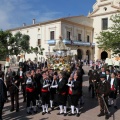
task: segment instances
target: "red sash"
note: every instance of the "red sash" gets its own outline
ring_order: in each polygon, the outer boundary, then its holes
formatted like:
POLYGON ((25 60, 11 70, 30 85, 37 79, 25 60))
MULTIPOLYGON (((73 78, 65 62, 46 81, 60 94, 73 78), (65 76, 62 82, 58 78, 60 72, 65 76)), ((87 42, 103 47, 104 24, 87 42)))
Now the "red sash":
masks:
POLYGON ((43 89, 42 87, 41 92, 49 92, 48 89, 43 89))
POLYGON ((23 78, 21 75, 20 78, 23 78))
POLYGON ((30 92, 30 93, 34 91, 34 88, 33 87, 31 88, 26 87, 26 92, 30 92))
POLYGON ((114 91, 115 90, 114 85, 112 85, 111 90, 114 91))
POLYGON ((72 91, 69 87, 69 89, 68 93, 71 95, 72 95, 72 91))

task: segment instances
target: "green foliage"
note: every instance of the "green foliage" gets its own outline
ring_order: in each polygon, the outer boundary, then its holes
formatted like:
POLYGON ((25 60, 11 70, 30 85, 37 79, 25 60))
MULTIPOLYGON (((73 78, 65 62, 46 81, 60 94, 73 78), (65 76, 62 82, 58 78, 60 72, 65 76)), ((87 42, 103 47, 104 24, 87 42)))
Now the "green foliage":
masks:
POLYGON ((30 48, 29 43, 30 37, 27 35, 23 35, 19 32, 17 32, 14 36, 8 31, 4 31, 0 30, 0 51, 1 55, 0 56, 7 55, 16 55, 16 56, 22 52, 23 53, 30 52, 30 48))
POLYGON ((36 57, 39 53, 39 55, 43 55, 44 48, 40 48, 42 47, 40 46, 36 47, 31 47, 31 51, 36 54, 36 57))
POLYGON ((103 31, 99 33, 101 34, 95 39, 99 40, 97 41, 98 47, 104 50, 111 51, 112 49, 114 55, 115 54, 120 54, 120 14, 116 14, 116 15, 111 16, 110 20, 114 23, 113 24, 107 31, 103 31))
POLYGON ((8 55, 16 55, 16 56, 21 53, 35 53, 37 57, 38 54, 43 55, 43 51, 45 49, 40 47, 42 46, 35 47, 34 49, 34 47, 30 47, 29 41, 30 39, 29 35, 21 34, 23 33, 17 32, 14 36, 8 31, 4 31, 0 30, 0 60, 3 56, 6 57, 8 55))

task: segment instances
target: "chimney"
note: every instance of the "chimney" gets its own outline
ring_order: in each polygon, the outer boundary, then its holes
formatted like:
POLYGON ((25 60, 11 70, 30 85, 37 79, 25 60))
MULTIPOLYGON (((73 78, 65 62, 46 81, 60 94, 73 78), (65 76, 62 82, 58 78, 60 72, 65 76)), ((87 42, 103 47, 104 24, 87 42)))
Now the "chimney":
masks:
POLYGON ((26 26, 26 23, 23 23, 23 27, 26 26))
POLYGON ((35 19, 33 19, 33 24, 35 24, 35 19))

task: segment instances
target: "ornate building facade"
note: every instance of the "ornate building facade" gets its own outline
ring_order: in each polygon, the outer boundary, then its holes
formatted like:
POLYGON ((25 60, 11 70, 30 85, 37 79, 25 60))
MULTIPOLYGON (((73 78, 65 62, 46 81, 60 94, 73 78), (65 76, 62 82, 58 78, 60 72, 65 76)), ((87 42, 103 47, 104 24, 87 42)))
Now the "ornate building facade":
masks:
MULTIPOLYGON (((86 16, 75 16, 63 18, 58 19, 40 23, 35 23, 35 19, 33 19, 33 24, 28 26, 27 27, 24 23, 22 27, 11 29, 9 30, 14 34, 18 32, 18 31, 22 33, 22 34, 26 34, 30 36, 30 46, 36 47, 37 46, 41 45, 41 47, 45 49, 43 53, 43 55, 39 55, 36 59, 40 60, 53 53, 53 49, 56 43, 59 38, 59 36, 62 36, 63 41, 65 45, 69 47, 70 49, 71 54, 77 56, 77 59, 84 60, 84 59, 89 60, 104 59, 107 57, 111 57, 111 53, 101 50, 97 47, 96 38, 102 30, 106 30, 113 24, 110 20, 111 15, 113 15, 117 13, 119 13, 120 5, 119 1, 117 0, 97 0, 95 4, 93 6, 93 11, 86 16)), ((28 59, 34 60, 37 56, 35 54, 26 54, 25 57, 26 61, 28 59)))

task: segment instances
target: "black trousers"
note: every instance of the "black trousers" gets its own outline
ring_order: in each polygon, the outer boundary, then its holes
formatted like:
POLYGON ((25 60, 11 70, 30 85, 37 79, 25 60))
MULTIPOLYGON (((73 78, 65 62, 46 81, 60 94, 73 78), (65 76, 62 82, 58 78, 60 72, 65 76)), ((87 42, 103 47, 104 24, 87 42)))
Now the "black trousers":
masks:
POLYGON ((95 88, 93 84, 90 84, 89 87, 89 92, 90 90, 92 94, 92 98, 96 97, 95 96, 95 88))
POLYGON ((50 94, 49 92, 44 92, 40 93, 42 94, 42 105, 49 104, 50 97, 49 93, 50 94))
POLYGON ((36 100, 39 100, 41 95, 40 88, 36 88, 35 91, 36 100))
POLYGON ((23 98, 25 102, 26 100, 26 93, 25 86, 23 84, 22 86, 23 98))
POLYGON ((69 95, 69 105, 72 105, 76 107, 78 106, 79 96, 80 95, 69 95))
POLYGON ((11 103, 11 108, 14 109, 14 102, 15 100, 16 108, 17 109, 19 109, 19 93, 17 92, 15 93, 10 93, 11 103))
MULTIPOLYGON (((98 102, 100 106, 100 112, 102 113, 106 112, 104 113, 108 113, 104 102, 102 98, 99 96, 98 98, 98 102)), ((104 99, 106 103, 107 107, 108 105, 108 97, 104 97, 104 99)))
POLYGON ((120 79, 118 79, 118 83, 119 89, 119 95, 120 93, 120 79))
POLYGON ((67 99, 67 95, 66 94, 62 95, 63 94, 58 94, 58 105, 61 105, 66 106, 67 99))
POLYGON ((30 103, 32 102, 33 106, 37 106, 36 105, 35 92, 27 92, 27 107, 30 107, 30 103))
POLYGON ((109 98, 116 99, 117 97, 117 90, 113 91, 111 91, 109 95, 109 98))
POLYGON ((2 120, 2 111, 4 104, 4 102, 0 102, 0 120, 2 120))
POLYGON ((50 100, 54 100, 55 99, 56 89, 51 89, 50 92, 50 100))

